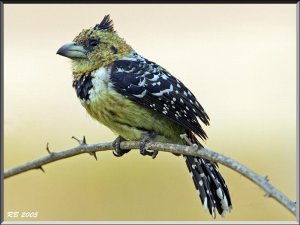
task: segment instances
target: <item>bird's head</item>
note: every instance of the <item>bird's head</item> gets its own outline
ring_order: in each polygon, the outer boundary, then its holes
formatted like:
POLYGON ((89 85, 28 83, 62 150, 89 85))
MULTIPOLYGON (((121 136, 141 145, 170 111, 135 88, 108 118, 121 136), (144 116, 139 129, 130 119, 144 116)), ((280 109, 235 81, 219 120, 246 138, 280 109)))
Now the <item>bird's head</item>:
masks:
POLYGON ((89 29, 85 29, 74 38, 73 42, 65 44, 58 49, 57 54, 67 57, 72 59, 73 65, 73 75, 76 77, 90 72, 101 67, 108 65, 114 61, 119 59, 129 54, 133 49, 121 38, 118 35, 114 30, 112 21, 107 14, 100 23, 89 29))

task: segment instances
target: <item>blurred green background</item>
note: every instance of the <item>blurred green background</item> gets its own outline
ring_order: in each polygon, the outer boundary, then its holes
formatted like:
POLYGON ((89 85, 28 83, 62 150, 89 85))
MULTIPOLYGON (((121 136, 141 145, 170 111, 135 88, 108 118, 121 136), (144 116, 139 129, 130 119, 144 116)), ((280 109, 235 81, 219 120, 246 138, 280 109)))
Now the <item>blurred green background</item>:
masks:
MULTIPOLYGON (((88 28, 100 22, 104 15, 110 14, 116 29, 138 53, 166 68, 190 88, 204 107, 211 118, 211 125, 205 128, 209 137, 205 146, 235 159, 262 175, 269 177, 271 183, 291 199, 296 200, 296 5, 211 5, 207 4, 187 5, 135 5, 131 4, 123 5, 46 5, 4 5, 4 167, 7 169, 36 158, 46 155, 46 143, 50 142, 50 151, 62 150, 78 145, 70 136, 80 138, 85 135, 88 143, 112 141, 116 136, 108 129, 90 118, 82 107, 72 87, 71 66, 69 60, 55 54, 61 45, 72 40, 84 28, 88 28)), ((183 159, 167 153, 160 153, 155 160, 139 155, 136 150, 119 159, 110 152, 98 153, 98 161, 86 154, 59 161, 45 166, 46 174, 38 170, 28 172, 4 180, 4 209, 5 221, 22 220, 51 221, 212 221, 208 212, 203 209, 183 159), (7 213, 11 211, 28 212, 38 212, 38 218, 8 218, 7 213)), ((234 210, 224 218, 216 217, 221 221, 294 221, 295 217, 276 201, 266 197, 261 189, 237 173, 221 165, 220 169, 230 189, 234 210)))

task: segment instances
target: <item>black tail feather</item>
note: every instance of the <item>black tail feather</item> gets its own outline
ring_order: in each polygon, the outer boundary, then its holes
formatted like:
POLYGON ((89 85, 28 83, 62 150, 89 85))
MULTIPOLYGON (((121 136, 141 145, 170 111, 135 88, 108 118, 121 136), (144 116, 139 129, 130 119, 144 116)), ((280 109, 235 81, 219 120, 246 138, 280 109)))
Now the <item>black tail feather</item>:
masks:
MULTIPOLYGON (((213 218, 217 217, 216 216, 215 211, 216 208, 220 215, 224 216, 226 213, 231 211, 232 207, 230 196, 227 186, 223 178, 219 172, 215 163, 203 158, 191 156, 184 156, 187 166, 192 177, 196 188, 198 190, 200 198, 204 208, 208 209, 213 218)), ((202 147, 202 146, 191 132, 188 135, 192 143, 195 143, 202 147)))

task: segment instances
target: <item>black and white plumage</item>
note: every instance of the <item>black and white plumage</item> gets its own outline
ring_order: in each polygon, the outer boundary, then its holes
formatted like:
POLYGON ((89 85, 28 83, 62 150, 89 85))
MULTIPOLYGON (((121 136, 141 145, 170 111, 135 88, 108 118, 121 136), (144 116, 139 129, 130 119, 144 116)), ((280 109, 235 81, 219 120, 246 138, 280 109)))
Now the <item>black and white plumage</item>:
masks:
POLYGON ((111 81, 116 91, 141 104, 154 110, 159 112, 178 123, 187 129, 192 131, 203 139, 207 138, 206 134, 199 123, 197 117, 205 124, 209 125, 209 118, 200 104, 190 90, 181 82, 169 73, 163 68, 156 64, 141 57, 136 57, 138 58, 119 60, 113 63, 111 70, 111 81))
MULTIPOLYGON (((188 156, 184 156, 188 169, 193 180, 195 186, 198 191, 199 196, 202 202, 204 208, 209 210, 210 214, 215 218, 215 210, 216 208, 220 215, 225 216, 226 213, 231 211, 232 207, 230 195, 225 181, 219 172, 216 164, 206 159, 198 157, 188 156)), ((188 137, 191 141, 191 142, 201 146, 201 145, 192 133, 192 132, 187 131, 188 137)))
POLYGON ((75 80, 74 79, 72 87, 73 85, 74 89, 75 87, 76 93, 79 99, 84 100, 88 100, 90 95, 89 92, 92 87, 93 87, 92 80, 93 77, 91 76, 83 76, 78 79, 79 80, 75 80))
MULTIPOLYGON (((153 62, 149 61, 138 55, 134 57, 116 61, 112 64, 110 78, 114 88, 117 92, 142 105, 158 112, 179 124, 185 128, 190 140, 199 146, 202 146, 195 137, 193 132, 205 140, 207 136, 198 121, 197 116, 205 125, 209 125, 209 118, 203 108, 192 93, 183 83, 173 76, 163 68, 153 62)), ((187 166, 192 177, 200 198, 204 207, 209 210, 210 214, 215 218, 215 208, 223 216, 230 211, 232 207, 229 192, 224 180, 218 171, 215 163, 213 163, 206 159, 190 156, 184 156, 186 161, 187 166)))

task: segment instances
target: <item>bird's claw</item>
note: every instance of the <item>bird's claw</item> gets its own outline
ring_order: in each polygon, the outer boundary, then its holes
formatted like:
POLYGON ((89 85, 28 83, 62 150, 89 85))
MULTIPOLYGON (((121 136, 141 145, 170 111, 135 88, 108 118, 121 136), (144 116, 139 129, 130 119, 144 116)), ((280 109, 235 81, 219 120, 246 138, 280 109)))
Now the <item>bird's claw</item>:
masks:
POLYGON ((129 152, 132 149, 122 149, 120 146, 121 142, 126 140, 123 137, 119 136, 113 141, 114 152, 113 150, 113 152, 114 156, 119 157, 120 157, 129 152))
POLYGON ((147 134, 143 136, 142 140, 140 142, 140 154, 144 156, 148 155, 152 157, 153 159, 157 156, 158 152, 159 151, 147 151, 146 144, 148 142, 152 140, 157 134, 154 132, 150 132, 152 133, 147 133, 147 134))

